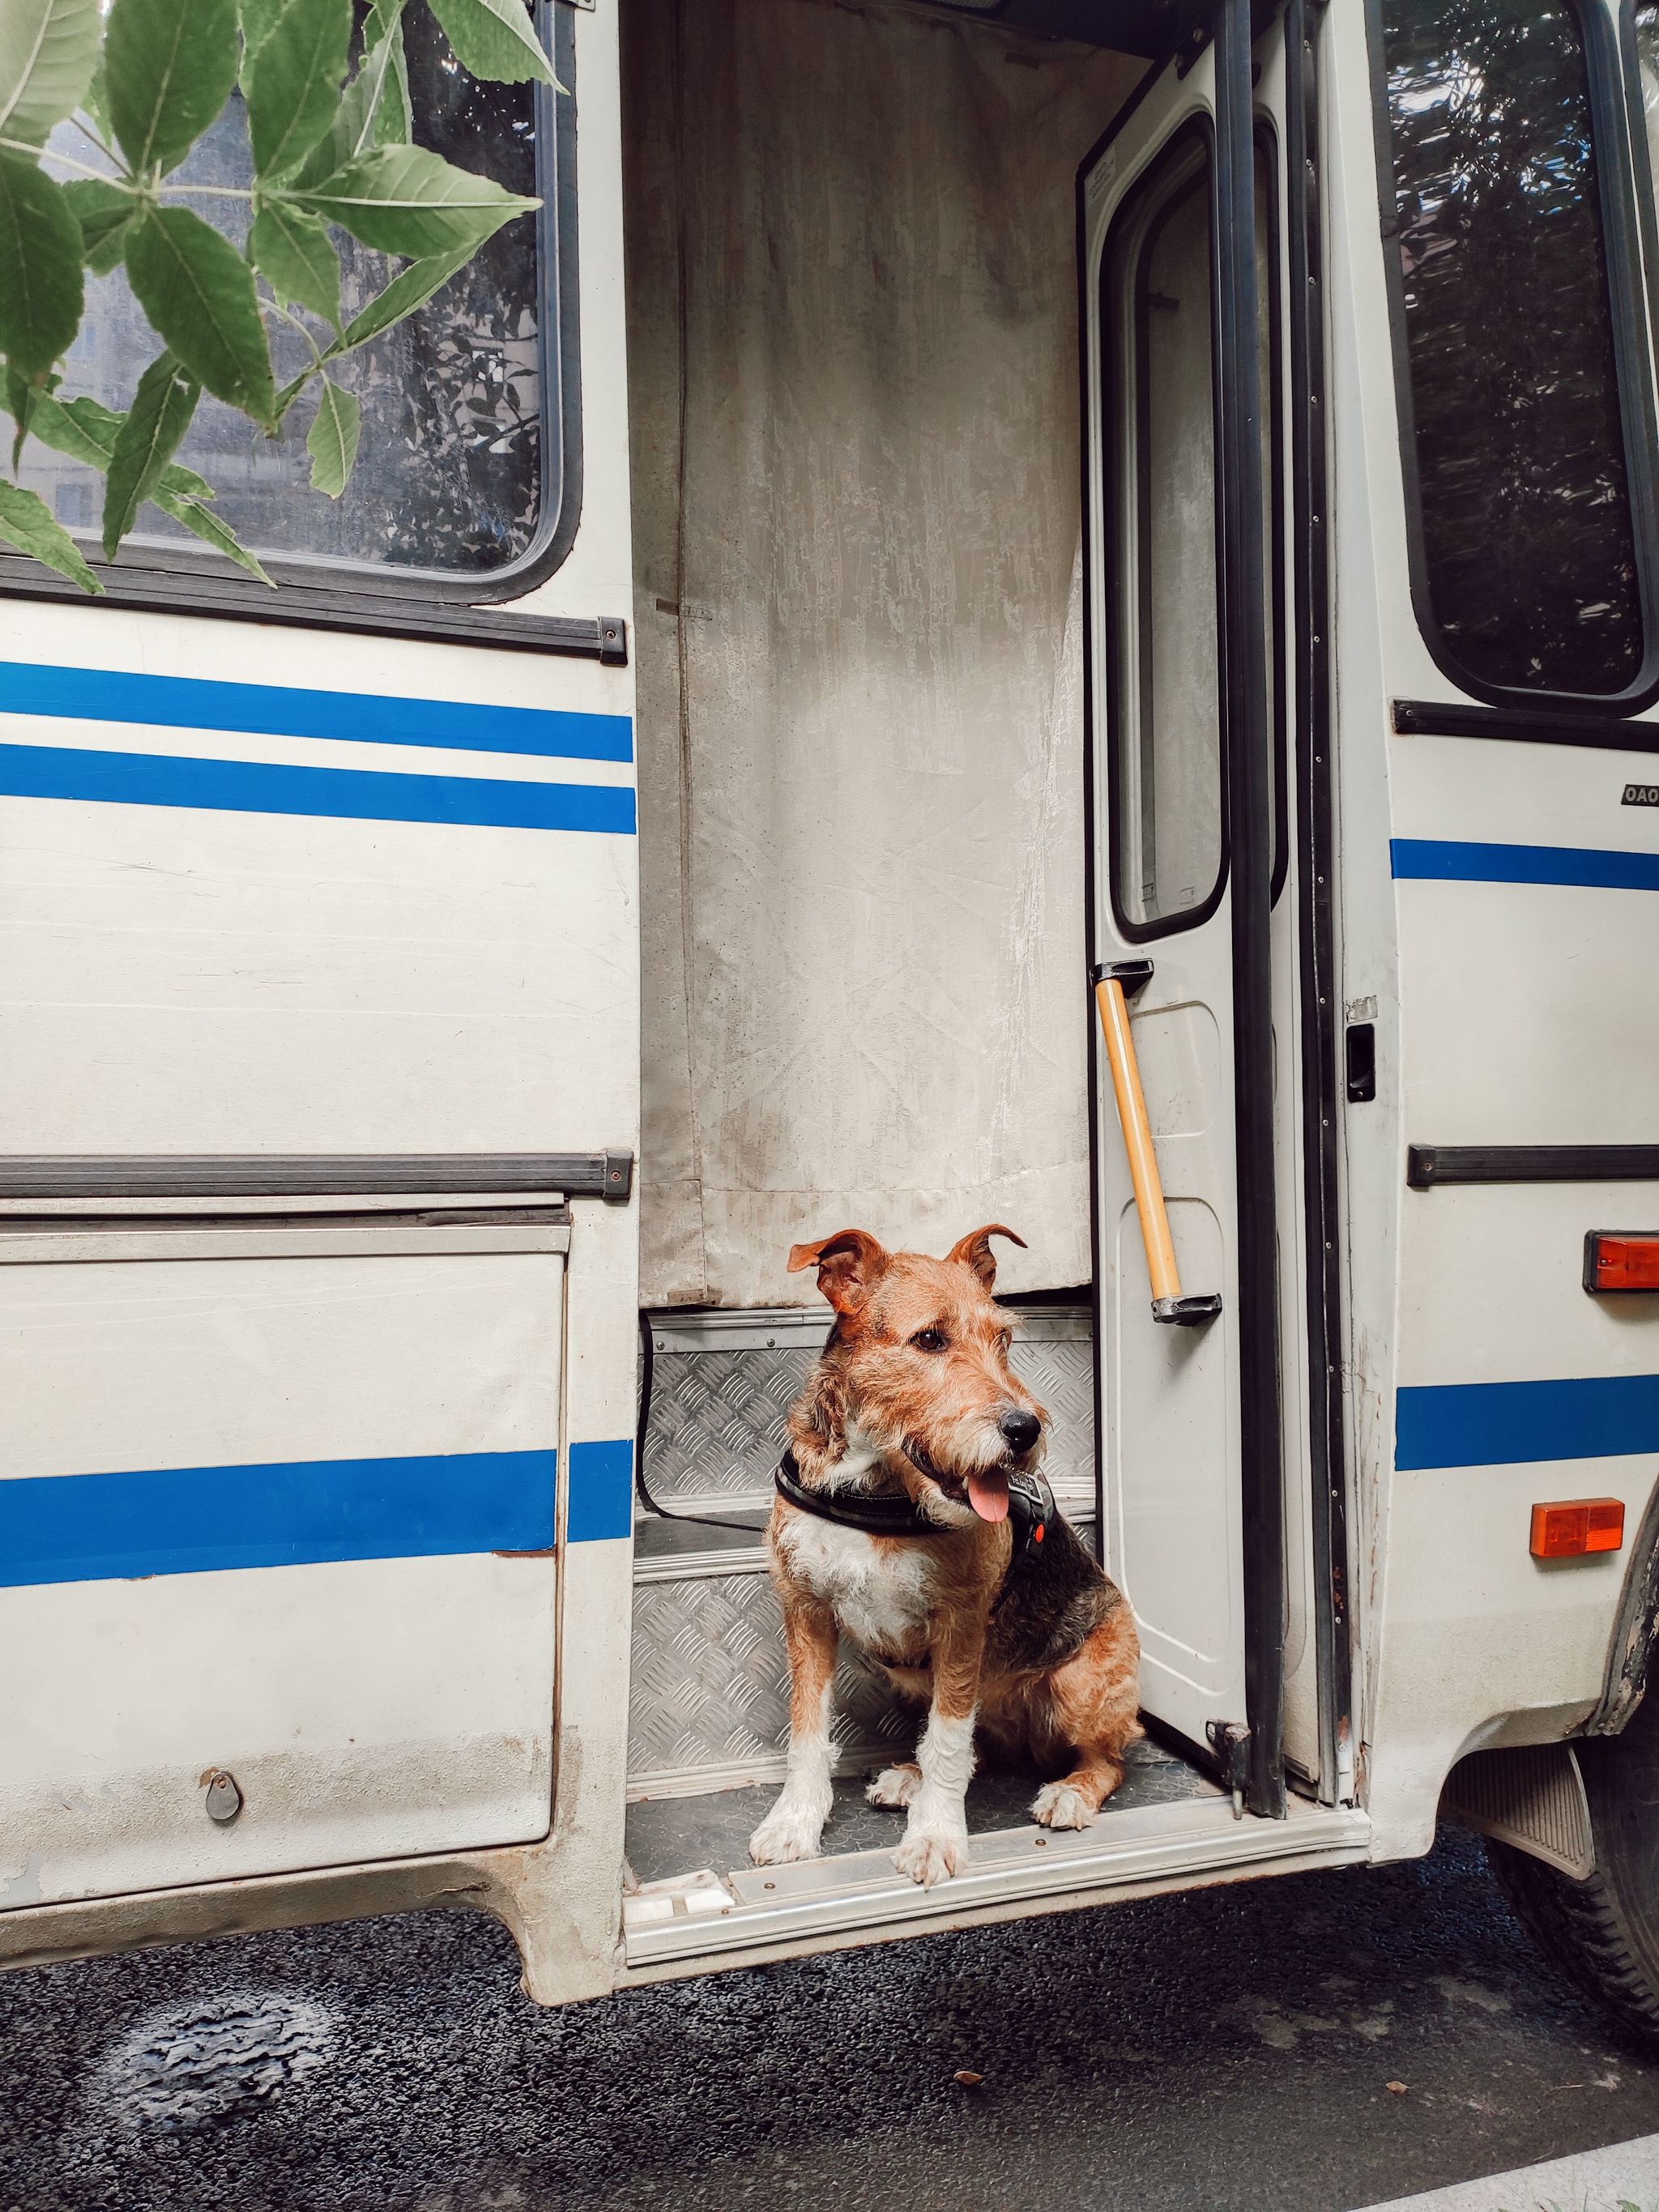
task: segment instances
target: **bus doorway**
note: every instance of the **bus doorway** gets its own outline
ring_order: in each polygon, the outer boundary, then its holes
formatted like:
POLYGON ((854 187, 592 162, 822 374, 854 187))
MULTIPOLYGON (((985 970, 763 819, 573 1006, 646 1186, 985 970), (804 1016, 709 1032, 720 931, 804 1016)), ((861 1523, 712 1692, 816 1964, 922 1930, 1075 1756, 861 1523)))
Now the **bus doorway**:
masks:
POLYGON ((1288 696, 1288 349, 1275 324, 1285 291, 1285 33, 1221 9, 1222 37, 1138 91, 1123 58, 922 8, 728 7, 717 49, 680 40, 672 0, 635 16, 631 310, 644 789, 647 1147, 642 1229, 647 1385, 641 1440, 625 1923, 629 1973, 659 1974, 783 1943, 1039 1906, 1183 1867, 1358 1850, 1364 1820, 1310 1802, 1333 1785, 1319 1735, 1302 1378, 1295 900, 1282 732, 1288 696), (1034 1782, 988 1763, 968 1791, 969 1867, 926 1896, 892 1868, 897 1827, 864 1793, 870 1771, 909 1756, 916 1720, 845 1648, 835 1694, 835 1802, 817 1859, 751 1867, 747 1848, 782 1776, 788 1685, 762 1537, 788 1412, 822 1347, 829 1312, 781 1265, 790 1243, 856 1224, 893 1249, 942 1251, 977 1218, 1005 1219, 1029 1240, 996 1282, 1019 1316, 1012 1365, 1055 1416, 1048 1469, 1060 1504, 1127 1590, 1146 1635, 1145 1706, 1158 1728, 1091 1827, 1064 1837, 1029 1825, 1034 1782), (1154 1321, 1103 1065, 1088 1150, 1090 964, 1152 961, 1133 1024, 1188 1290, 1220 1295, 1220 1316, 1191 1330, 1154 1321), (1172 757, 1138 739, 1111 685, 1115 595, 1126 589, 1182 721, 1172 757), (1105 877, 1121 798, 1105 764, 1130 750, 1124 782, 1156 880, 1120 927, 1105 877), (1062 1175, 1049 1151, 1075 1048, 1079 1158, 1062 1175), (1147 465, 1124 529, 1102 499, 1140 437, 1147 465), (1093 752, 1095 884, 1084 887, 1085 731, 1093 752), (1158 350, 1133 388, 1119 377, 1115 339, 1158 350), (1072 382, 1062 409, 1048 384, 1062 346, 1072 382), (1027 854, 1054 870, 1016 896, 1027 854), (1160 526, 1135 584, 1148 505, 1160 526), (1092 1176, 1103 1231, 1086 1237, 1092 1176))

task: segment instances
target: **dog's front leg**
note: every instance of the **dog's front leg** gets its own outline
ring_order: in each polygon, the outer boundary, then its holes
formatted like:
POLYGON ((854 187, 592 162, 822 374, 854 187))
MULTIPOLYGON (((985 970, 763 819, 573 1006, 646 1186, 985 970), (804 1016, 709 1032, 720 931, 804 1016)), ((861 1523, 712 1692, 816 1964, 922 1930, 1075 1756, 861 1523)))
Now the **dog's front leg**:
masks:
POLYGON ((916 1752, 921 1779, 910 1802, 905 1834, 893 1858, 896 1869, 926 1887, 963 1871, 969 1861, 969 1842, 965 1815, 965 1794, 975 1765, 974 1739, 984 1639, 983 1624, 954 1624, 941 1632, 933 1644, 933 1688, 928 1718, 916 1752))
POLYGON ((808 1859, 817 1855, 822 1832, 832 1806, 830 1724, 839 1635, 832 1612, 818 1600, 786 1583, 780 1590, 791 1678, 791 1717, 785 1786, 769 1814, 750 1838, 750 1856, 755 1863, 763 1865, 808 1859))

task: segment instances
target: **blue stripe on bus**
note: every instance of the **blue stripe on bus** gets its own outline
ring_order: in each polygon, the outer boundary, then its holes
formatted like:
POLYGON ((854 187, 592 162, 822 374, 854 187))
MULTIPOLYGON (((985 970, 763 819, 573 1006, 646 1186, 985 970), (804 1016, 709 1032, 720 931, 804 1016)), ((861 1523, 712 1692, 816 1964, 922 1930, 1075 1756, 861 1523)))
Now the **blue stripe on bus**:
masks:
POLYGON ((16 662, 0 662, 0 711, 232 732, 318 738, 626 763, 632 759, 632 726, 629 716, 234 683, 16 662))
POLYGON ((1659 891, 1659 854, 1561 847, 1397 839, 1391 841, 1392 874, 1397 879, 1452 881, 1576 886, 1659 891))
POLYGON ((1405 1387, 1396 1393, 1396 1466, 1405 1471, 1629 1455, 1659 1450, 1659 1375, 1405 1387))
POLYGON ((37 1584, 380 1559, 549 1549, 553 1545, 556 1454, 541 1450, 179 1468, 0 1480, 0 1585, 37 1584))
MULTIPOLYGON (((544 1449, 162 1469, 0 1480, 0 1587, 361 1560, 550 1550, 554 1543, 557 1454, 544 1449)), ((567 1536, 572 1543, 630 1534, 632 1441, 573 1443, 570 1449, 567 1536)))
POLYGON ((0 795, 268 814, 631 835, 636 826, 632 788, 234 762, 86 750, 0 744, 0 795))
POLYGON ((566 1536, 570 1543, 630 1536, 632 1528, 633 1440, 572 1443, 570 1449, 566 1536))

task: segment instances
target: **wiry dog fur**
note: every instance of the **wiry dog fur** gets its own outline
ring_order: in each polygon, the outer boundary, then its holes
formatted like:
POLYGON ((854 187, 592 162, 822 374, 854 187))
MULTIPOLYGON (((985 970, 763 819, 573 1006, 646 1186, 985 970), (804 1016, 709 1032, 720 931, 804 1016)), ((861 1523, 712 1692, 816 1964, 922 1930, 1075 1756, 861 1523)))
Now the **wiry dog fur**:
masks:
POLYGON ((815 1856, 832 1802, 830 1729, 838 1638, 844 1634, 884 1668, 900 1692, 929 1708, 915 1762, 889 1768, 868 1789, 872 1802, 908 1809, 895 1864, 924 1885, 961 1871, 969 1856, 963 1797, 973 1769, 975 1730, 1057 1775, 1037 1793, 1031 1815, 1050 1827, 1085 1827, 1121 1778, 1123 1749, 1142 1735, 1136 1718, 1139 1645, 1131 1609, 1064 1522, 1057 1522, 1033 1565, 1011 1577, 1007 1474, 1041 1460, 1048 1417, 1008 1366, 1012 1317, 994 1304, 993 1236, 1023 1241, 995 1224, 964 1236, 945 1259, 889 1251, 856 1229, 791 1250, 790 1270, 812 1266, 837 1319, 824 1352, 789 1418, 790 1439, 803 1482, 826 1491, 903 1492, 944 1534, 888 1537, 832 1523, 778 1498, 769 1528, 769 1567, 781 1598, 793 1686, 786 1786, 750 1841, 751 1857, 763 1864, 815 1856))

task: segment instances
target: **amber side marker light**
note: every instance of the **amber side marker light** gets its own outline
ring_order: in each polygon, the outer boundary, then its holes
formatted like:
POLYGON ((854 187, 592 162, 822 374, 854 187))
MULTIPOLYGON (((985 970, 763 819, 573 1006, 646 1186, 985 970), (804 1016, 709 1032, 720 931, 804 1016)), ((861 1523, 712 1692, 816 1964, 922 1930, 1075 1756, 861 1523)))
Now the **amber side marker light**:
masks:
POLYGON ((1585 1238, 1583 1283, 1586 1291, 1595 1293, 1629 1291, 1659 1291, 1659 1234, 1592 1231, 1585 1238))
POLYGON ((1618 1550, 1623 1547, 1624 1504, 1617 1498, 1605 1498, 1534 1504, 1531 1510, 1530 1552, 1534 1557, 1543 1559, 1564 1559, 1618 1550))

